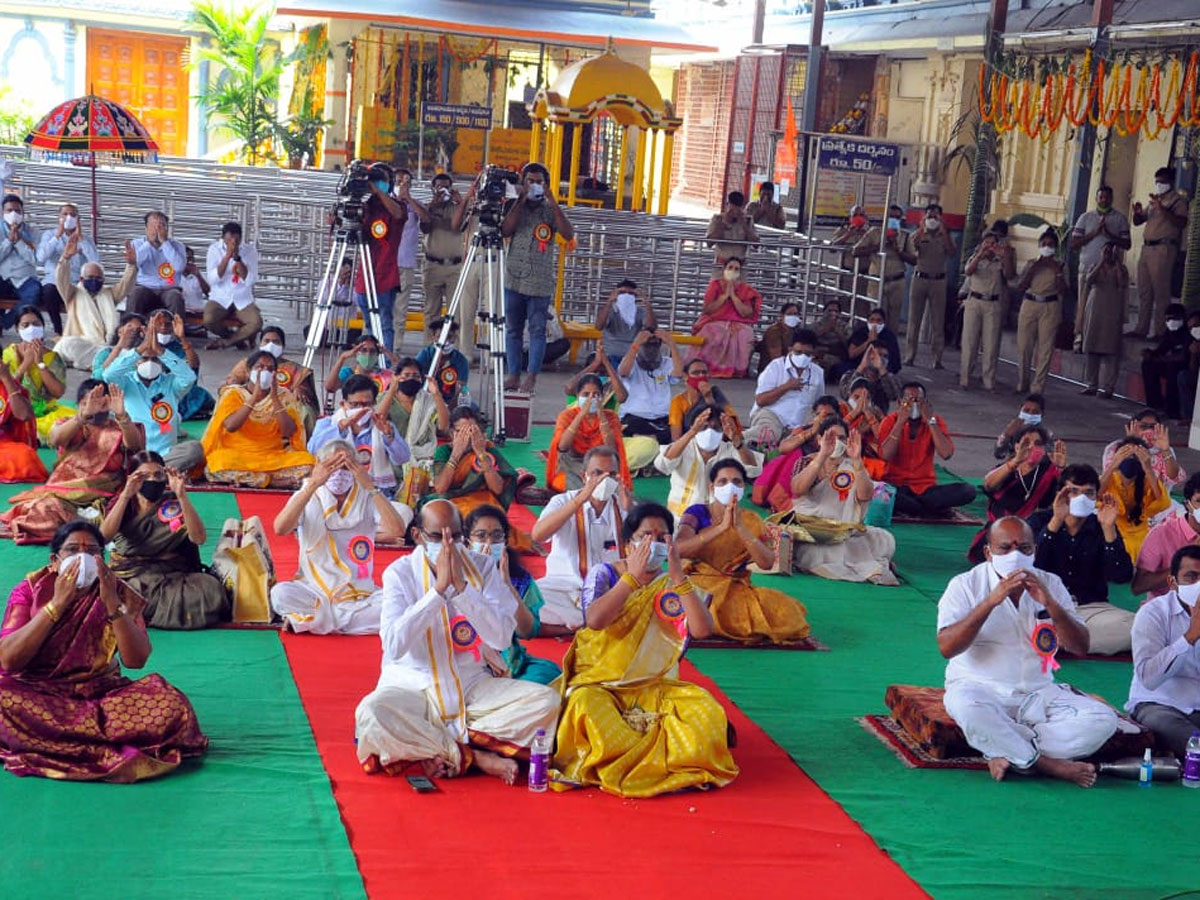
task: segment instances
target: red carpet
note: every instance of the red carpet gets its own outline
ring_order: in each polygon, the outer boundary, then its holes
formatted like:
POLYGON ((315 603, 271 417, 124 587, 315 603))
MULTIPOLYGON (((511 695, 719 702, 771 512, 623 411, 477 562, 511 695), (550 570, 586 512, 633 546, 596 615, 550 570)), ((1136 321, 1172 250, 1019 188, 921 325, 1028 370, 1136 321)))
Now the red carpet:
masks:
MULTIPOLYGON (((370 897, 638 897, 792 895, 810 898, 898 898, 927 896, 789 757, 688 663, 683 676, 706 687, 724 704, 740 738, 734 754, 743 774, 728 788, 642 800, 623 800, 592 789, 537 795, 480 774, 438 783, 439 793, 418 796, 403 779, 362 773, 353 744, 354 708, 377 680, 380 649, 376 638, 282 634, 282 639, 370 897)), ((540 639, 529 643, 534 654, 559 659, 567 644, 540 639)))

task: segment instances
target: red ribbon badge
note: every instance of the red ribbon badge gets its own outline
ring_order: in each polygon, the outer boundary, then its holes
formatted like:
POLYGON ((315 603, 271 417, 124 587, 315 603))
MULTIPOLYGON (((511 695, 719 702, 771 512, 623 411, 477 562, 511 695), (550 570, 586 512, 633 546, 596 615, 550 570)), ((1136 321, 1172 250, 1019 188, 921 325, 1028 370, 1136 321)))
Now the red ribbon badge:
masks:
POLYGON ((151 417, 159 426, 161 433, 169 433, 171 424, 174 414, 173 408, 166 402, 161 400, 155 402, 151 407, 150 413, 151 417))
POLYGON ((357 457, 360 464, 364 466, 370 466, 372 459, 372 450, 370 445, 361 445, 357 447, 357 457))
POLYGON ((831 484, 837 492, 840 500, 845 501, 854 483, 855 477, 853 472, 848 470, 838 470, 831 478, 831 484))
POLYGON ((537 225, 534 230, 534 237, 538 244, 538 251, 542 253, 547 253, 549 243, 553 237, 553 232, 549 225, 543 222, 537 225))
POLYGON ((1048 622, 1042 622, 1035 627, 1031 637, 1031 644, 1042 660, 1042 672, 1045 673, 1059 669, 1060 667, 1055 658, 1059 644, 1056 631, 1052 623, 1048 622))
POLYGON ((175 270, 171 264, 167 262, 163 262, 158 269, 158 273, 163 280, 170 284, 175 284, 175 270))
POLYGON ((471 652, 476 661, 480 661, 481 657, 480 651, 481 639, 473 625, 469 621, 466 616, 460 615, 452 619, 450 625, 450 633, 454 650, 458 652, 471 652))
POLYGON ((383 240, 388 233, 388 225, 386 221, 382 219, 377 219, 370 225, 370 232, 373 237, 379 240, 383 240))
POLYGON ((373 541, 370 537, 363 535, 352 537, 348 544, 348 553, 351 559, 357 566, 357 578, 362 579, 371 577, 370 566, 373 557, 374 545, 373 541))
POLYGON ((458 379, 457 371, 452 366, 448 366, 441 369, 439 376, 440 380, 447 389, 453 388, 458 379))
POLYGON ((477 472, 483 472, 484 468, 483 464, 486 459, 492 469, 496 468, 496 461, 494 456, 488 452, 481 455, 476 454, 472 463, 472 469, 477 472))
POLYGON ((686 637, 686 617, 685 608, 679 594, 673 590, 665 589, 655 597, 655 610, 658 616, 665 622, 673 626, 682 637, 686 637))
POLYGON ((276 381, 280 387, 287 388, 292 383, 292 377, 290 372, 287 368, 279 367, 276 372, 276 381))
POLYGON ((181 502, 178 499, 170 498, 163 501, 159 508, 157 515, 158 519, 165 524, 167 524, 172 532, 178 531, 183 525, 183 510, 181 502))

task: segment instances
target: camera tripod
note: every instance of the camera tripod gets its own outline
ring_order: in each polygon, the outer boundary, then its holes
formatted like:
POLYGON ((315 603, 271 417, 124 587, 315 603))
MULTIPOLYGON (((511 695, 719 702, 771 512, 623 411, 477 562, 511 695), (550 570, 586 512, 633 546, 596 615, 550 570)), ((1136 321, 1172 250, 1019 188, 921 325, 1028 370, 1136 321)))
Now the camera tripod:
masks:
MULTIPOLYGON (((435 344, 436 350, 429 368, 430 375, 436 375, 452 323, 456 317, 467 281, 472 276, 472 267, 481 249, 483 253, 483 269, 480 275, 480 302, 477 317, 485 324, 483 341, 473 343, 473 348, 482 352, 480 410, 486 415, 490 412, 493 428, 492 442, 501 447, 506 441, 504 398, 505 352, 505 322, 502 290, 505 253, 502 237, 497 226, 481 223, 471 241, 449 304, 442 329, 435 344)), ((475 323, 465 323, 473 332, 475 323)))
MULTIPOLYGON (((370 332, 381 344, 383 340, 379 304, 372 261, 369 249, 363 239, 361 223, 343 223, 337 229, 327 262, 310 324, 308 328, 302 365, 312 370, 314 360, 329 327, 330 317, 334 309, 337 290, 337 279, 344 261, 349 258, 351 262, 349 290, 353 307, 355 280, 360 269, 364 274, 364 287, 367 306, 366 317, 370 332)), ((335 325, 331 332, 330 348, 342 345, 347 340, 348 330, 344 319, 335 325)))

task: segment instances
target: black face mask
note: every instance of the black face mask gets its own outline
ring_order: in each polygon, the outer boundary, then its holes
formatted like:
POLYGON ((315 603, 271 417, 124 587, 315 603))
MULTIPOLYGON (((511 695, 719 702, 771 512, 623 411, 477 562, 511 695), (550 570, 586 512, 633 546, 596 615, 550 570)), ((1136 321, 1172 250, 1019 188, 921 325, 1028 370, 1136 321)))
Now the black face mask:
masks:
POLYGON ((167 484, 165 480, 147 480, 142 483, 139 489, 139 494, 149 501, 154 502, 161 498, 166 490, 167 484))
POLYGON ((94 295, 98 294, 103 287, 105 281, 100 277, 89 277, 82 279, 82 283, 85 289, 89 294, 94 295))
POLYGON ((662 360, 662 354, 661 347, 655 348, 647 348, 640 351, 637 356, 637 362, 645 370, 652 371, 660 365, 662 360))
POLYGON ((1132 480, 1142 468, 1141 463, 1135 458, 1127 458, 1120 463, 1119 468, 1119 472, 1128 480, 1132 480))
POLYGON ((420 379, 405 379, 398 382, 398 390, 407 397, 414 397, 420 391, 422 383, 420 379))
POLYGON ((96 426, 101 426, 105 425, 109 422, 111 415, 109 411, 102 412, 93 414, 87 417, 87 423, 96 426))

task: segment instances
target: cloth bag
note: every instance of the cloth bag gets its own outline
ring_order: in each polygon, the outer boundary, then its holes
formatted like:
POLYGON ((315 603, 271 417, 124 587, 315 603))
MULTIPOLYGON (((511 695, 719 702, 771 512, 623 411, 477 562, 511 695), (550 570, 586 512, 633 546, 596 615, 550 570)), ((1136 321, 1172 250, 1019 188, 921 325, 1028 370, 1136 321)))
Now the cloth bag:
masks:
POLYGON ((883 528, 891 527, 896 494, 896 487, 885 482, 878 482, 875 486, 874 494, 863 519, 865 525, 883 528))
POLYGON ((214 575, 221 579, 233 602, 233 620, 234 624, 266 623, 272 620, 268 594, 275 581, 274 567, 260 517, 253 516, 242 522, 234 518, 226 519, 214 554, 211 568, 214 575))
POLYGON ((394 500, 405 505, 413 510, 417 509, 423 496, 429 492, 431 481, 431 474, 429 469, 420 464, 406 463, 403 468, 402 478, 394 496, 394 500))

